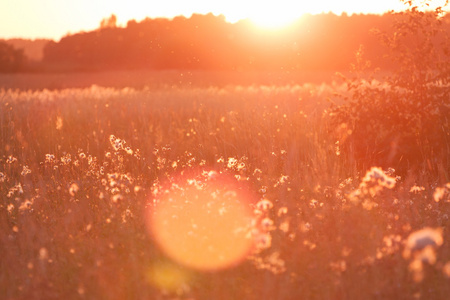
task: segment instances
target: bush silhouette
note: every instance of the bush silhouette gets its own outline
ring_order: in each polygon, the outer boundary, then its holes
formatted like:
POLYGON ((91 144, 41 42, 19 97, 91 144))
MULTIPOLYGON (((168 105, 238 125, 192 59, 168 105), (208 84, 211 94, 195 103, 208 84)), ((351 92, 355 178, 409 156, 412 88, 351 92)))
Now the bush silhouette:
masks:
POLYGON ((443 23, 449 21, 448 15, 444 15, 443 9, 448 3, 432 12, 423 11, 409 1, 404 1, 410 6, 404 12, 393 13, 397 19, 392 33, 376 32, 380 41, 386 48, 385 57, 391 61, 394 71, 383 77, 381 81, 375 79, 376 71, 369 76, 370 62, 364 59, 364 50, 362 46, 357 54, 356 62, 353 66, 353 77, 345 78, 350 96, 344 98, 344 104, 333 108, 331 114, 332 125, 337 131, 341 147, 353 158, 359 167, 366 168, 372 165, 390 166, 403 171, 425 167, 431 170, 442 172, 449 169, 448 157, 450 148, 449 125, 450 109, 449 105, 450 65, 449 39, 447 33, 442 28, 443 23))

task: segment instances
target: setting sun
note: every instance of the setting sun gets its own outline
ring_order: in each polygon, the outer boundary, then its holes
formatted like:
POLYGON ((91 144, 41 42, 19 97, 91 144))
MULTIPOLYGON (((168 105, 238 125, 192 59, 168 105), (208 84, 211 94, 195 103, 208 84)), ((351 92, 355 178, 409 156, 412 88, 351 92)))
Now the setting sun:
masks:
POLYGON ((294 5, 288 5, 285 3, 269 3, 263 2, 258 9, 250 12, 248 18, 256 25, 263 28, 274 29, 287 26, 299 18, 305 11, 302 11, 301 5, 298 4, 294 5))

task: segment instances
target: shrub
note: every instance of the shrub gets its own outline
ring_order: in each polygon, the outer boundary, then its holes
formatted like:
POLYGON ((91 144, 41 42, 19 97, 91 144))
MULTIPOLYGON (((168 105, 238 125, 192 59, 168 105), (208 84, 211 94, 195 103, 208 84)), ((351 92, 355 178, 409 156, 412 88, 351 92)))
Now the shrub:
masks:
POLYGON ((344 103, 339 106, 335 105, 331 110, 332 130, 338 133, 341 149, 352 157, 360 168, 366 169, 372 165, 397 167, 400 172, 425 167, 434 171, 439 170, 445 173, 449 166, 448 158, 450 146, 449 128, 450 96, 450 58, 448 33, 442 24, 449 21, 449 15, 445 16, 443 9, 448 6, 448 2, 431 12, 425 11, 410 1, 403 1, 410 7, 403 12, 395 13, 396 21, 391 35, 381 32, 375 32, 387 50, 384 56, 391 61, 393 68, 381 81, 375 79, 379 70, 375 70, 367 77, 368 71, 371 67, 370 63, 363 58, 364 47, 357 52, 357 62, 352 66, 353 78, 345 78, 350 96, 344 98, 344 103), (437 37, 442 37, 445 42, 441 45, 437 44, 437 37))

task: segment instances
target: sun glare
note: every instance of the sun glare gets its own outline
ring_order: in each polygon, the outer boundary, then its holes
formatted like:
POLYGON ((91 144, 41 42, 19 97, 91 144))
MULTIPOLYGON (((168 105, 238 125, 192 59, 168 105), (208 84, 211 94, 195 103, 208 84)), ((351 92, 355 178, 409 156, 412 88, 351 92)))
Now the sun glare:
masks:
POLYGON ((276 29, 286 27, 301 17, 302 11, 300 8, 296 7, 281 5, 271 4, 273 5, 268 5, 262 6, 258 9, 253 11, 249 14, 249 19, 256 25, 263 28, 270 29, 276 29))
POLYGON ((297 19, 294 17, 279 16, 269 15, 258 15, 250 18, 251 22, 253 23, 259 27, 267 29, 277 29, 281 28, 286 27, 295 21, 297 19))

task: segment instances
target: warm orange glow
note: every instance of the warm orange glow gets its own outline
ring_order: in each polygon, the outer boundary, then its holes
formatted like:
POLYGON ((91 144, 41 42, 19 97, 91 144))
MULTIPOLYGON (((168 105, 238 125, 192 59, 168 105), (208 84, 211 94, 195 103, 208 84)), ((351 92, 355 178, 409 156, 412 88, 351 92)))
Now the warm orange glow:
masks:
POLYGON ((288 6, 284 5, 280 5, 275 2, 268 5, 262 5, 257 9, 251 12, 249 18, 253 23, 260 27, 268 29, 276 29, 288 26, 295 21, 305 12, 304 8, 296 7, 288 6))
POLYGON ((229 267, 243 260, 252 248, 252 241, 247 234, 251 219, 250 211, 248 205, 248 198, 236 185, 214 172, 203 172, 201 176, 178 179, 167 189, 160 191, 155 204, 148 212, 149 218, 149 229, 155 241, 168 257, 185 266, 196 269, 210 271, 229 267))
MULTIPOLYGON (((343 0, 339 1, 329 0, 301 1, 284 0, 270 1, 249 0, 209 1, 202 0, 180 1, 152 1, 130 0, 126 1, 112 0, 99 0, 95 1, 87 0, 70 1, 46 0, 43 6, 41 1, 29 0, 17 0, 13 1, 0 1, 0 26, 2 30, 0 38, 17 37, 45 37, 58 39, 70 32, 88 31, 96 29, 102 19, 109 16, 113 13, 117 16, 118 24, 125 25, 130 19, 141 20, 147 17, 154 18, 160 17, 171 18, 181 15, 188 17, 194 13, 201 14, 213 13, 215 15, 224 15, 229 22, 236 22, 243 19, 250 19, 264 28, 274 28, 287 25, 295 19, 306 13, 314 14, 331 11, 336 14, 340 14, 345 11, 349 14, 356 13, 382 13, 393 9, 397 10, 405 8, 400 1, 390 0, 366 1, 343 0)), ((444 0, 436 0, 432 2, 442 4, 444 0)))

